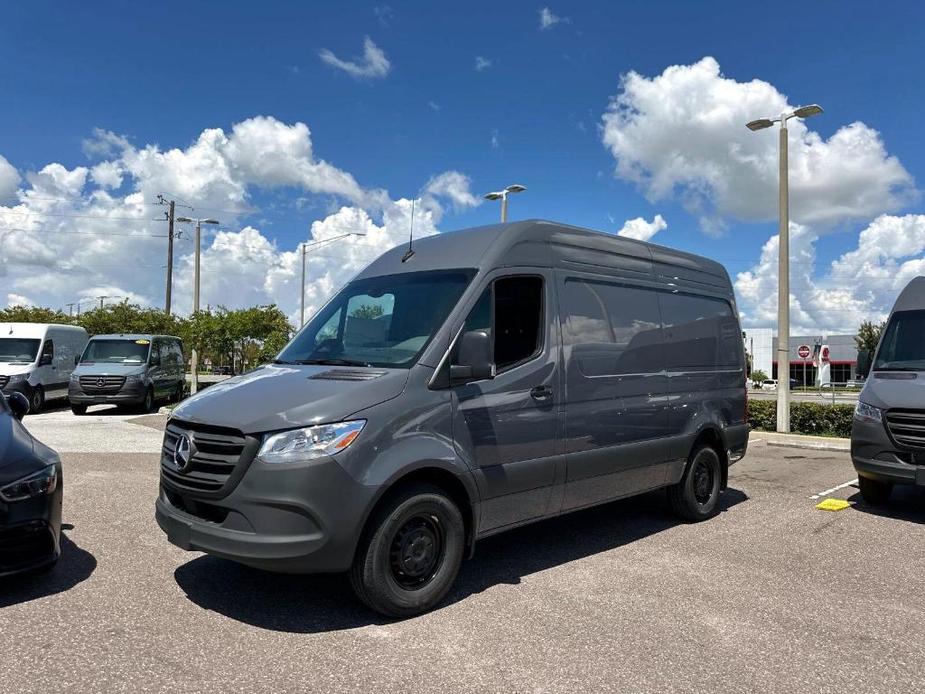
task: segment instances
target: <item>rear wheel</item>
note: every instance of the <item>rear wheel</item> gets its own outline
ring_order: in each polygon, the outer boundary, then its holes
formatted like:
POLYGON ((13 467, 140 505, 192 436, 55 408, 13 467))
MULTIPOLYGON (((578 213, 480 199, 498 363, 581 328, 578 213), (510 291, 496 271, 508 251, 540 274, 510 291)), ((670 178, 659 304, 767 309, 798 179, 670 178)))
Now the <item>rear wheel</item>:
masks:
POLYGON ((692 453, 683 477, 679 483, 668 488, 668 498, 674 513, 687 520, 698 521, 712 517, 716 513, 719 499, 722 474, 722 463, 716 450, 708 445, 702 445, 692 453))
POLYGON ((32 390, 29 400, 30 400, 30 405, 29 414, 37 414, 41 412, 44 406, 45 400, 45 396, 43 388, 40 386, 36 386, 32 390))
POLYGON ((82 416, 86 414, 88 405, 82 404, 74 404, 72 403, 70 407, 73 414, 78 416, 82 416))
POLYGON ((391 617, 408 617, 423 613, 437 605, 450 589, 459 571, 465 544, 465 528, 460 509, 439 488, 428 485, 417 485, 396 496, 374 515, 365 533, 350 571, 351 584, 358 597, 373 610, 391 617))
POLYGON ((861 476, 858 478, 861 495, 866 503, 873 505, 882 505, 888 502, 891 495, 893 484, 861 476))

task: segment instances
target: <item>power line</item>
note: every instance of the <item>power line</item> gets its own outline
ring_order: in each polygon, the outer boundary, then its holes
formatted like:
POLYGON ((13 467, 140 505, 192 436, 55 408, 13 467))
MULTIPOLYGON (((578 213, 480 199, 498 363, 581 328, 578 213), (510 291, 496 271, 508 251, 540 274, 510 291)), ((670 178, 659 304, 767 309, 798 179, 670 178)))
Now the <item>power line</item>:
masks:
POLYGON ((135 217, 112 217, 96 215, 89 215, 53 213, 30 210, 26 212, 12 211, 5 213, 10 215, 29 216, 45 216, 66 218, 93 219, 104 221, 120 221, 143 222, 165 222, 165 219, 152 218, 154 219, 135 217))
POLYGON ((28 233, 55 234, 70 235, 85 235, 106 237, 111 236, 137 238, 167 238, 166 234, 131 233, 113 232, 100 232, 72 231, 41 229, 30 229, 15 227, 0 227, 0 231, 14 231, 28 233))

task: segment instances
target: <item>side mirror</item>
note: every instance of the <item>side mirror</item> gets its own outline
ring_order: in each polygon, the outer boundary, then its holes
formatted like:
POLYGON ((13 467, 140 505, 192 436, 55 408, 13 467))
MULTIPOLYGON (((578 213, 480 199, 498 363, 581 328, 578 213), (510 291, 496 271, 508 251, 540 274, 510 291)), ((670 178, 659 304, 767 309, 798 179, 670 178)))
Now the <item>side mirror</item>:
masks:
POLYGON ((52 356, 43 354, 40 359, 39 366, 52 365, 53 361, 52 356))
POLYGON ((79 364, 80 360, 80 355, 75 355, 74 360, 74 365, 76 366, 79 364))
POLYGON ((491 346, 491 339, 487 331, 481 330, 467 331, 461 336, 458 350, 457 363, 450 366, 450 381, 482 380, 495 378, 495 365, 492 360, 491 346))
POLYGON ((871 353, 867 350, 860 350, 858 353, 857 360, 856 373, 858 377, 866 377, 869 373, 871 365, 871 353))
POLYGON ((22 420, 25 415, 29 412, 30 407, 29 400, 19 391, 11 393, 8 397, 8 403, 14 415, 18 420, 22 420))
POLYGON ((149 361, 149 366, 156 367, 154 366, 159 366, 161 365, 161 361, 160 357, 152 357, 149 361))

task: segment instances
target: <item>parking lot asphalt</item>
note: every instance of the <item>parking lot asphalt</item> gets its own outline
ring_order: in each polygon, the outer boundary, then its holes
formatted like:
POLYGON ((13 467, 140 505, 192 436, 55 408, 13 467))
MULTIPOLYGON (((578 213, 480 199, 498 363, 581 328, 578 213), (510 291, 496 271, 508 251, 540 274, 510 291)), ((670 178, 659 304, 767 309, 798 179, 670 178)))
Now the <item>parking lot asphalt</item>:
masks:
POLYGON ((925 608, 921 586, 925 568, 925 499, 913 490, 900 490, 886 511, 866 507, 850 484, 829 494, 852 502, 840 513, 816 510, 814 496, 856 478, 847 454, 770 447, 755 433, 748 456, 733 467, 719 516, 702 524, 683 524, 671 517, 661 492, 625 500, 523 528, 480 542, 445 604, 427 615, 401 622, 383 620, 357 604, 343 576, 278 576, 169 546, 153 519, 162 417, 139 418, 101 415, 77 419, 59 411, 25 419, 35 434, 59 445, 65 469, 64 552, 59 566, 48 576, 0 583, 0 681, 9 692, 403 691, 591 692, 596 691, 723 692, 786 691, 919 692, 925 679, 925 608))

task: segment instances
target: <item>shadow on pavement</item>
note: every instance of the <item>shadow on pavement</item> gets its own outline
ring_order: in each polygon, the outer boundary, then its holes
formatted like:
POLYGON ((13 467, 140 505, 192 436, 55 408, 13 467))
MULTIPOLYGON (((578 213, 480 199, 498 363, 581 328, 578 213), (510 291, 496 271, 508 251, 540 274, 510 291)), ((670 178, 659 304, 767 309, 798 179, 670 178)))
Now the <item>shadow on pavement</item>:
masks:
MULTIPOLYGON (((680 521, 672 516, 663 492, 654 492, 537 523, 479 541, 474 559, 464 562, 456 583, 442 605, 455 603, 498 584, 519 584, 523 576, 619 547, 678 525, 680 521)), ((353 628, 392 621, 371 612, 355 598, 345 575, 287 575, 270 573, 209 556, 202 556, 176 568, 175 579, 191 601, 203 608, 260 628, 299 633, 313 633, 353 628)), ((730 488, 720 498, 720 512, 749 499, 742 491, 730 488)))
POLYGON ((865 502, 860 493, 856 493, 847 499, 852 505, 853 510, 874 515, 920 524, 925 523, 925 489, 909 485, 895 485, 890 500, 882 506, 874 506, 865 502))
POLYGON ((22 603, 67 591, 88 578, 96 568, 97 562, 93 555, 77 546, 62 531, 61 540, 61 556, 56 566, 45 573, 24 574, 0 579, 0 608, 22 603))

